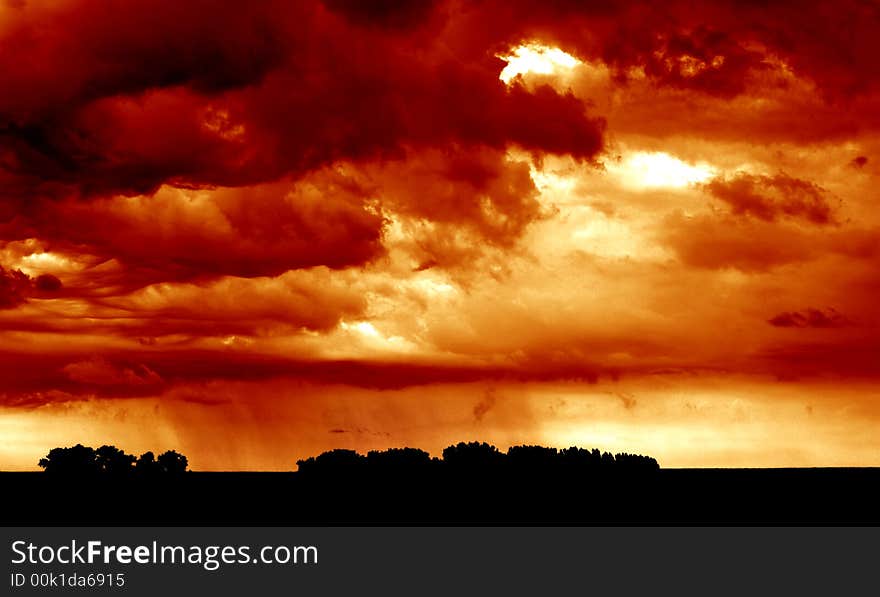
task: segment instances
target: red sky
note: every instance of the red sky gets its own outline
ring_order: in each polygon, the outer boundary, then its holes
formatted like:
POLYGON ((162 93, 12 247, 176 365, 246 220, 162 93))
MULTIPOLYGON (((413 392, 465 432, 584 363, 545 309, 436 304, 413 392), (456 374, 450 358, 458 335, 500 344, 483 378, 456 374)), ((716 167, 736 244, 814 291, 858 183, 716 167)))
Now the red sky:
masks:
POLYGON ((415 2, 338 0, 254 3, 66 0, 54 2, 0 2, 0 469, 30 469, 54 445, 111 443, 130 451, 178 449, 196 469, 292 469, 296 459, 338 446, 362 450, 408 445, 434 451, 460 440, 590 447, 652 454, 665 466, 781 466, 880 465, 880 315, 875 305, 880 283, 880 8, 875 2, 612 2, 484 0, 415 2))

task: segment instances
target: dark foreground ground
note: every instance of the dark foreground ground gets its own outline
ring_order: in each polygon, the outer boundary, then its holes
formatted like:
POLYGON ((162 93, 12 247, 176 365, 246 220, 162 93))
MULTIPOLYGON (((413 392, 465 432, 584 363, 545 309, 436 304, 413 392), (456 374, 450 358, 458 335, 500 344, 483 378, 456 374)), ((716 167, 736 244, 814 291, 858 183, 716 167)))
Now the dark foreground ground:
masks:
POLYGON ((795 524, 880 525, 880 468, 826 469, 664 469, 637 476, 608 474, 577 478, 548 478, 540 473, 504 480, 480 473, 441 478, 305 479, 295 473, 187 473, 178 479, 83 480, 54 478, 44 473, 0 473, 3 525, 292 525, 529 524, 720 525, 737 524, 777 525, 795 524))

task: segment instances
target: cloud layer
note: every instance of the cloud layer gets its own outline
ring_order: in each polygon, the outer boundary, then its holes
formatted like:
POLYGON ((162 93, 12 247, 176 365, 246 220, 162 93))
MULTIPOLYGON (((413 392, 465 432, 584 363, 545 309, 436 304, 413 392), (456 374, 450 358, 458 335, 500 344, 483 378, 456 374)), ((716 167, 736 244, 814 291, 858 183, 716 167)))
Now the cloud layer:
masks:
MULTIPOLYGON (((426 408, 401 407, 400 429, 424 429, 441 419, 450 384, 472 384, 473 400, 460 409, 468 425, 497 424, 492 433, 527 436, 545 425, 529 408, 506 408, 505 396, 560 383, 587 395, 628 380, 650 380, 652 396, 673 383, 685 394, 710 375, 732 395, 746 383, 871 383, 880 375, 875 297, 880 288, 880 216, 876 210, 880 121, 880 12, 867 2, 690 3, 461 0, 257 2, 242 7, 208 2, 62 0, 0 4, 0 296, 0 413, 42 420, 54 409, 109 409, 111 404, 185 404, 164 422, 186 436, 179 412, 229 406, 221 424, 233 434, 259 394, 259 425, 282 427, 295 417, 321 429, 367 430, 392 441, 375 423, 390 420, 353 407, 350 421, 283 406, 303 387, 368 393, 381 410, 383 392, 425 392, 426 408), (284 387, 273 418, 271 392, 284 387)), ((628 390, 607 390, 628 414, 651 412, 665 425, 694 424, 685 410, 667 418, 628 390)), ((873 413, 862 394, 847 394, 852 415, 858 429, 873 413)), ((821 396, 802 397, 817 409, 821 396)))

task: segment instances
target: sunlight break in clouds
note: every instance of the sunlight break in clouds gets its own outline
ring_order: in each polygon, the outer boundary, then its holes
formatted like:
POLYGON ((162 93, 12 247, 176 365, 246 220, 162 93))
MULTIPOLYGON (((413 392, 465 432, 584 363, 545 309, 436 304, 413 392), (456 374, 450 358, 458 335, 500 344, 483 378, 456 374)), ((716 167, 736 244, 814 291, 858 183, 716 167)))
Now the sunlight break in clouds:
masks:
POLYGON ((627 156, 619 163, 607 164, 608 170, 620 177, 625 186, 640 188, 683 188, 693 184, 705 182, 717 174, 717 169, 704 162, 690 164, 663 152, 636 152, 627 156))
POLYGON ((350 323, 344 322, 340 322, 340 327, 345 330, 353 329, 354 330, 365 336, 378 339, 382 337, 381 335, 371 323, 362 321, 360 322, 350 323))
POLYGON ((498 57, 506 61, 507 65, 501 72, 498 78, 508 85, 517 75, 529 73, 543 74, 548 75, 568 71, 576 67, 581 61, 558 48, 553 48, 537 44, 528 44, 514 48, 510 55, 499 55, 498 57))

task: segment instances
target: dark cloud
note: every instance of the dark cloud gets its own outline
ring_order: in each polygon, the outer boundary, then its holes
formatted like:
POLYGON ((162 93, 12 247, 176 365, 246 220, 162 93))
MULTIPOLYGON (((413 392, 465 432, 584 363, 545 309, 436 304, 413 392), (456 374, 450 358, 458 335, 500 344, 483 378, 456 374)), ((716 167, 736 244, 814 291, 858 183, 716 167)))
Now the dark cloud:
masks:
POLYGON ((37 407, 41 395, 50 403, 53 397, 66 396, 68 400, 157 396, 172 388, 187 384, 201 384, 214 381, 265 381, 273 379, 295 380, 320 385, 337 385, 380 390, 390 390, 443 383, 457 383, 517 381, 596 381, 601 370, 586 362, 561 366, 541 362, 524 366, 490 366, 446 365, 358 360, 320 360, 263 354, 234 350, 221 351, 175 348, 161 350, 111 351, 88 355, 52 352, 36 360, 33 355, 16 352, 0 352, 0 376, 6 380, 0 394, 0 404, 11 406, 25 404, 37 407))
POLYGON ((712 269, 733 268, 748 272, 761 272, 785 265, 807 261, 821 253, 821 248, 814 238, 794 226, 757 220, 737 218, 729 215, 725 217, 707 216, 686 217, 674 214, 665 220, 662 241, 673 249, 684 263, 694 267, 712 269))
POLYGON ((489 411, 493 409, 498 399, 495 387, 488 387, 481 399, 475 405, 473 409, 473 413, 475 421, 480 422, 489 411))
POLYGON ((383 232, 386 222, 377 208, 426 224, 421 231, 413 228, 413 250, 418 261, 446 267, 473 260, 482 247, 512 247, 532 222, 543 217, 527 162, 507 158, 499 149, 457 147, 411 153, 407 158, 360 166, 344 165, 346 173, 334 168, 322 169, 298 180, 213 190, 190 190, 165 187, 153 196, 98 198, 92 200, 30 201, 6 223, 0 222, 0 237, 10 240, 38 238, 55 252, 90 255, 97 266, 81 275, 81 282, 97 289, 130 289, 161 281, 182 281, 229 275, 248 277, 278 275, 286 271, 323 265, 336 269, 363 265, 384 255, 383 232), (121 267, 109 270, 105 263, 111 259, 121 267))
POLYGON ((451 2, 353 2, 345 0, 291 4, 268 1, 241 7, 220 7, 206 0, 182 4, 157 0, 138 0, 110 7, 93 0, 78 0, 49 7, 28 5, 14 12, 0 36, 0 87, 10 91, 0 101, 0 127, 8 150, 3 162, 15 178, 2 183, 6 192, 23 188, 42 193, 150 193, 163 183, 186 185, 253 185, 336 161, 399 154, 407 146, 441 146, 452 141, 501 147, 514 143, 530 149, 592 157, 601 146, 601 122, 585 117, 583 104, 546 88, 529 94, 520 88, 505 89, 496 79, 502 63, 493 55, 531 37, 562 45, 582 57, 606 61, 623 79, 636 67, 658 85, 732 97, 746 90, 750 74, 767 70, 769 58, 778 56, 834 94, 876 87, 880 67, 873 25, 878 9, 853 0, 830 12, 823 2, 760 4, 727 1, 696 9, 690 3, 520 2, 485 0, 461 6, 451 2))
POLYGON ((850 326, 853 323, 847 318, 832 308, 825 310, 809 308, 803 311, 782 312, 767 321, 774 327, 809 328, 834 328, 850 326))
MULTIPOLYGON (((102 3, 79 0, 56 10, 28 8, 0 36, 0 87, 11 90, 0 103, 0 129, 7 152, 3 164, 13 180, 4 180, 0 196, 28 190, 32 194, 98 195, 152 193, 161 183, 182 186, 251 185, 305 172, 339 160, 356 160, 401 154, 409 146, 442 146, 454 142, 503 148, 510 144, 591 159, 602 147, 602 122, 587 116, 582 102, 544 87, 532 93, 519 86, 508 89, 497 80, 498 71, 471 56, 451 53, 441 38, 425 47, 424 40, 365 29, 324 12, 317 3, 290 5, 265 2, 243 8, 215 7, 210 2, 178 3, 154 0, 141 0, 104 9, 102 3), (16 49, 30 47, 26 61, 16 49)), ((333 6, 349 15, 374 20, 407 16, 399 25, 408 28, 421 18, 421 7, 400 12, 381 5, 340 2, 333 6)))
POLYGON ((283 27, 305 9, 268 0, 244 6, 223 5, 207 0, 195 0, 184 4, 157 0, 137 0, 111 5, 95 0, 77 0, 49 4, 29 3, 4 15, 7 19, 0 38, 0 85, 5 91, 0 101, 0 121, 7 123, 39 123, 96 99, 138 93, 155 88, 186 86, 200 92, 213 93, 254 83, 288 57, 290 38, 283 27))
POLYGON ((134 397, 155 395, 166 387, 165 383, 153 369, 137 359, 137 355, 116 355, 112 357, 92 355, 60 354, 56 352, 47 352, 38 356, 30 353, 3 351, 0 355, 0 375, 5 380, 0 395, 0 400, 4 405, 34 407, 55 402, 82 400, 97 397, 134 397))
MULTIPOLYGON (((142 365, 126 366, 113 364, 103 358, 92 358, 86 360, 73 362, 63 367, 62 371, 70 380, 83 384, 105 386, 161 386, 162 382, 161 377, 146 366, 142 365)), ((154 392, 156 387, 151 388, 154 392)))
POLYGON ((14 270, 10 271, 0 267, 0 309, 6 309, 13 308, 25 302, 30 291, 32 282, 30 278, 19 270, 14 270))
MULTIPOLYGON (((84 302, 83 309, 60 316, 48 316, 44 313, 0 313, 0 330, 24 332, 97 335, 129 338, 145 346, 160 346, 169 335, 177 339, 198 337, 263 336, 283 332, 296 333, 302 330, 327 331, 337 326, 342 318, 362 318, 367 303, 362 292, 345 281, 334 278, 329 270, 317 269, 275 278, 242 279, 229 277, 207 284, 187 283, 158 285, 120 297, 102 297, 96 292, 84 302)), ((66 296, 74 296, 78 289, 66 288, 66 296)))
MULTIPOLYGON (((242 7, 219 7, 205 0, 182 4, 165 0, 140 0, 108 7, 94 0, 73 0, 53 6, 28 5, 12 11, 0 34, 0 114, 0 242, 36 238, 54 251, 88 256, 97 267, 80 277, 92 288, 127 290, 159 281, 179 281, 224 276, 272 276, 299 268, 362 266, 382 255, 383 216, 374 209, 376 200, 426 222, 468 230, 477 242, 509 247, 538 214, 534 188, 525 163, 508 163, 503 156, 509 147, 519 147, 538 157, 545 153, 568 154, 589 163, 603 149, 604 121, 588 114, 584 101, 546 86, 505 85, 497 79, 501 64, 489 46, 471 52, 455 40, 450 11, 433 3, 308 2, 291 5, 270 0, 242 7), (359 188, 337 171, 341 164, 351 173, 386 170, 369 189, 359 188), (423 187, 395 185, 394 178, 411 174, 423 187), (207 198, 181 195, 176 189, 205 191, 207 198), (430 22, 433 34, 413 34, 430 22)), ((423 251, 425 261, 449 264, 449 241, 423 251)))
POLYGON ((40 274, 34 281, 34 288, 38 291, 45 293, 51 293, 59 291, 62 287, 62 284, 59 278, 51 274, 40 274))
POLYGON ((825 95, 839 101, 850 95, 875 91, 880 85, 880 39, 877 34, 877 24, 880 20, 880 4, 858 0, 849 0, 832 5, 818 0, 804 3, 791 0, 770 4, 756 0, 744 10, 737 10, 738 2, 730 2, 729 27, 764 43, 787 60, 795 72, 803 74, 813 79, 825 95), (775 23, 771 28, 765 25, 769 22, 775 23))
POLYGON ((41 295, 50 296, 60 290, 62 285, 60 280, 56 276, 45 274, 39 276, 35 279, 19 270, 8 270, 0 266, 0 309, 12 309, 27 302, 29 297, 41 295))
POLYGON ((658 85, 688 89, 728 97, 747 91, 749 80, 780 60, 798 75, 812 80, 824 96, 834 102, 879 89, 880 79, 880 40, 877 35, 880 5, 860 0, 845 0, 832 5, 821 0, 802 2, 791 0, 769 3, 759 0, 726 0, 698 6, 686 0, 658 3, 641 2, 581 2, 566 0, 536 3, 526 1, 484 0, 472 12, 475 31, 478 21, 484 24, 484 35, 494 35, 499 43, 517 43, 525 33, 563 44, 585 57, 601 59, 614 67, 624 80, 633 68, 641 69, 658 85))
POLYGON ((356 0, 322 0, 324 5, 333 11, 343 15, 352 22, 368 26, 374 26, 395 29, 413 29, 424 23, 442 2, 438 0, 425 0, 414 2, 407 0, 375 0, 368 2, 356 0))
POLYGON ((731 177, 718 177, 705 184, 705 189, 714 197, 728 204, 734 214, 747 215, 771 222, 781 217, 801 219, 816 224, 828 224, 834 222, 832 208, 828 201, 828 192, 811 182, 791 177, 784 173, 769 176, 738 173, 731 177))
POLYGON ((384 437, 390 437, 389 432, 377 431, 362 427, 356 427, 354 428, 332 428, 328 430, 329 433, 334 434, 343 434, 366 435, 384 437))
POLYGON ((746 49, 724 32, 699 26, 696 30, 687 32, 675 32, 667 36, 660 36, 653 50, 639 58, 644 61, 645 72, 657 85, 695 90, 723 97, 736 96, 747 89, 750 72, 764 68, 764 56, 759 52, 746 49))
MULTIPOLYGON (((80 283, 100 288, 134 288, 158 281, 176 281, 231 275, 244 277, 273 276, 295 269, 324 265, 335 269, 366 263, 382 254, 382 216, 367 209, 362 194, 347 187, 347 180, 330 172, 306 179, 297 184, 288 182, 196 193, 167 188, 152 197, 111 198, 85 202, 68 200, 21 212, 9 225, 0 224, 0 232, 8 239, 40 238, 54 251, 95 256, 98 265, 112 258, 122 266, 116 269, 94 268, 81 275, 80 283)), ((52 284, 44 279, 42 287, 52 284)))
POLYGON ((446 151, 424 151, 403 160, 388 162, 368 170, 383 208, 405 219, 410 250, 422 270, 434 267, 449 268, 472 263, 490 248, 508 249, 515 245, 530 224, 546 215, 538 200, 538 191, 531 177, 529 162, 510 158, 503 151, 484 148, 471 150, 452 148, 446 151))
POLYGON ((815 342, 791 343, 766 349, 755 355, 758 367, 783 379, 792 379, 825 376, 843 377, 853 379, 877 379, 877 364, 880 357, 880 345, 875 337, 856 337, 833 342, 815 342))
POLYGON ((857 269, 860 262, 874 272, 877 258, 880 254, 880 229, 873 227, 836 227, 829 230, 816 227, 805 227, 787 219, 774 222, 758 218, 743 218, 728 214, 710 214, 691 216, 675 213, 664 219, 658 240, 673 249, 683 263, 694 267, 711 269, 734 268, 746 272, 766 272, 782 266, 803 263, 820 258, 834 257, 850 260, 850 265, 857 269))

